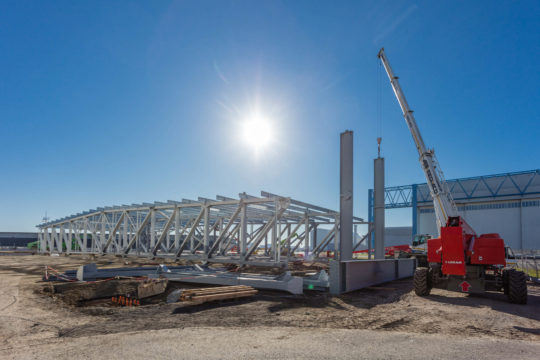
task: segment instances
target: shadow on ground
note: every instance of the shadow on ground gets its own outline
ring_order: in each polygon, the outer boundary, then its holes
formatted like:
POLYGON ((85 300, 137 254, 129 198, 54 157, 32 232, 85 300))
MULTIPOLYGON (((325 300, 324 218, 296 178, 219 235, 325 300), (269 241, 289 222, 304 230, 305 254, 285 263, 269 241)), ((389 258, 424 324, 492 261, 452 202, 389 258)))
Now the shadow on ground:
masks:
POLYGON ((528 303, 521 305, 509 303, 507 296, 499 292, 487 292, 483 294, 473 294, 463 297, 451 297, 432 294, 425 298, 440 303, 460 306, 473 308, 488 307, 495 311, 501 312, 524 318, 540 321, 540 286, 533 284, 529 284, 528 289, 528 303))

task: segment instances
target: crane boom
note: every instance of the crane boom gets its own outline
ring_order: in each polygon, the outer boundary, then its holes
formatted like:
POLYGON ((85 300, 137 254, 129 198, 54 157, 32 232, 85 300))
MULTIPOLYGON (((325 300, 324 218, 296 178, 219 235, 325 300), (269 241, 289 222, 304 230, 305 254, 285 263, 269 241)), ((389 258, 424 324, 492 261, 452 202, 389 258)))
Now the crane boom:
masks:
POLYGON ((382 63, 390 80, 392 87, 400 106, 409 129, 411 133, 419 155, 419 160, 427 181, 433 201, 435 213, 439 231, 442 226, 446 226, 449 217, 454 217, 459 216, 457 209, 448 189, 446 182, 439 167, 433 150, 427 149, 425 145, 412 111, 407 102, 404 94, 398 82, 398 77, 394 75, 383 48, 378 52, 378 56, 382 63))
POLYGON ((414 289, 416 294, 420 296, 428 296, 432 288, 437 288, 466 293, 481 293, 485 291, 504 291, 512 303, 527 304, 527 283, 525 273, 506 268, 505 249, 504 240, 496 233, 482 234, 478 236, 468 223, 459 215, 441 170, 438 164, 433 150, 427 149, 420 133, 412 111, 409 107, 399 83, 390 66, 383 47, 378 55, 384 66, 401 109, 418 151, 420 164, 424 172, 433 201, 439 233, 439 237, 427 240, 427 267, 421 265, 415 269, 414 280, 414 289))

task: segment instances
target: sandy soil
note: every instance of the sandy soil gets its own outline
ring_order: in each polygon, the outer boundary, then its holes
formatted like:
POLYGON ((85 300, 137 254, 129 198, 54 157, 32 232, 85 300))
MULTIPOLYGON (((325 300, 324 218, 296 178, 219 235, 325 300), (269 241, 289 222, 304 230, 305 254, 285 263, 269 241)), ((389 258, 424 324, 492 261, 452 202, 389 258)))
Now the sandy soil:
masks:
MULTIPOLYGON (((525 340, 540 343, 540 287, 531 285, 529 289, 529 303, 525 305, 508 304, 503 294, 492 293, 481 296, 472 296, 435 289, 427 298, 416 297, 412 291, 412 281, 408 279, 336 297, 314 292, 299 296, 263 291, 252 299, 187 306, 159 302, 135 308, 122 308, 106 305, 77 307, 67 305, 57 298, 39 293, 44 284, 41 280, 45 264, 60 270, 71 269, 94 260, 81 257, 53 257, 37 256, 0 256, 0 353, 22 349, 30 344, 44 344, 60 339, 74 339, 97 335, 118 335, 122 333, 170 329, 209 328, 253 329, 284 328, 296 329, 303 332, 318 329, 363 329, 419 335, 434 334, 466 339, 472 338, 525 340)), ((100 266, 118 266, 124 263, 122 259, 102 256, 96 260, 100 266)))

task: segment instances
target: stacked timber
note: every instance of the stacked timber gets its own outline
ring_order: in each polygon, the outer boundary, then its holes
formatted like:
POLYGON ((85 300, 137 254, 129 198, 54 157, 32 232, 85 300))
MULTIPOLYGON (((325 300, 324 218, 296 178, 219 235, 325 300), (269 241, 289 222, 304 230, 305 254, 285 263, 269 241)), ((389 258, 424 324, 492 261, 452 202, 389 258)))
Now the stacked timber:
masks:
POLYGON ((65 303, 76 305, 86 301, 98 299, 110 299, 117 296, 138 299, 142 299, 158 295, 164 293, 167 287, 168 279, 109 279, 105 280, 88 282, 69 282, 52 284, 43 290, 45 290, 60 297, 65 303))
POLYGON ((240 285, 241 286, 227 286, 207 288, 191 289, 184 289, 176 291, 175 294, 171 294, 168 300, 168 302, 181 301, 202 303, 212 301, 231 299, 247 297, 251 297, 258 293, 258 291, 252 287, 240 285), (173 301, 172 298, 176 298, 173 301))
POLYGON ((143 282, 138 285, 137 291, 137 295, 138 299, 141 299, 157 295, 164 293, 167 287, 168 281, 167 279, 151 279, 143 282))

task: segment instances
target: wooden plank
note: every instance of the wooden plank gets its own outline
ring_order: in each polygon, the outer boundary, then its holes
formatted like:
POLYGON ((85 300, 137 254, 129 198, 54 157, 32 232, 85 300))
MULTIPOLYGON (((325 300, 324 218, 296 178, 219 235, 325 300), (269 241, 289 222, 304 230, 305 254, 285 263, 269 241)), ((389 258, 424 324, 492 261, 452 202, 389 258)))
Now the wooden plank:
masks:
POLYGON ((237 286, 225 286, 209 288, 189 289, 179 289, 170 293, 167 299, 168 304, 179 301, 179 300, 197 303, 202 303, 208 301, 220 300, 237 298, 241 297, 252 296, 258 293, 258 291, 252 287, 243 285, 237 286))
POLYGON ((236 291, 240 291, 251 290, 254 288, 247 286, 241 285, 239 286, 227 286, 211 288, 189 289, 182 290, 182 294, 211 294, 218 293, 236 291))
POLYGON ((211 296, 216 295, 226 295, 240 293, 257 291, 254 289, 249 289, 251 290, 234 291, 226 292, 214 293, 194 294, 182 294, 181 299, 189 299, 197 297, 211 296))
POLYGON ((205 302, 211 301, 231 299, 238 298, 254 296, 259 291, 255 290, 251 290, 249 291, 241 291, 226 293, 217 294, 209 295, 194 296, 184 300, 184 301, 205 302))

